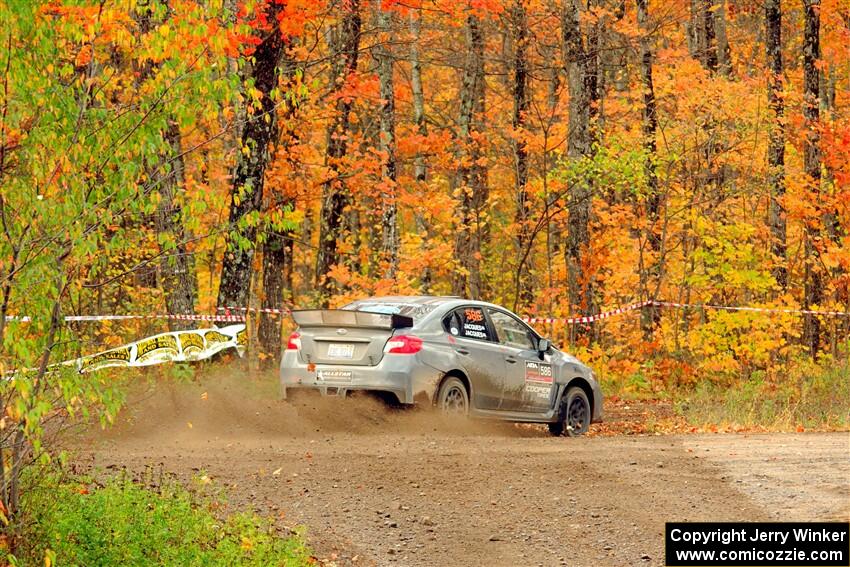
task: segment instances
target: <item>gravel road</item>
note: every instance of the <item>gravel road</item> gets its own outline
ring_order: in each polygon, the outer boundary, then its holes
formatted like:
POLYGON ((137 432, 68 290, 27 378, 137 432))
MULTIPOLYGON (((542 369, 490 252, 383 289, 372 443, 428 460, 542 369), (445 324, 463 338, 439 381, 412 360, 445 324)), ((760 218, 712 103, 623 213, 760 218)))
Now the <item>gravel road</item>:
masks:
POLYGON ((234 381, 159 387, 135 399, 111 431, 87 433, 73 443, 77 467, 103 475, 122 467, 137 475, 150 466, 185 481, 203 474, 226 493, 229 506, 275 516, 284 526, 304 525, 320 560, 335 565, 662 565, 664 521, 850 520, 850 433, 740 434, 551 438, 541 428, 506 424, 447 420, 428 411, 390 411, 374 400, 310 400, 288 403, 251 393, 234 381))

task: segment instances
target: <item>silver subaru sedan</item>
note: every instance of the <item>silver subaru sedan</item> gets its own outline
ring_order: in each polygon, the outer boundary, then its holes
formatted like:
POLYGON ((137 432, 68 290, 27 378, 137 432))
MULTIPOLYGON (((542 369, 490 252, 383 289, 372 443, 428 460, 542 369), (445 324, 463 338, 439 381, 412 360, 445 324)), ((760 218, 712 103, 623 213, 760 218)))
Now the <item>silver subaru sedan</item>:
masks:
POLYGON ((398 296, 370 298, 353 302, 340 309, 294 311, 292 315, 298 327, 289 338, 281 364, 281 381, 284 397, 294 388, 316 389, 324 395, 344 396, 355 391, 370 391, 390 396, 399 403, 435 406, 443 411, 511 421, 546 423, 553 434, 574 436, 584 434, 592 423, 602 420, 602 393, 593 372, 574 357, 559 350, 509 310, 493 304, 454 297, 398 296))

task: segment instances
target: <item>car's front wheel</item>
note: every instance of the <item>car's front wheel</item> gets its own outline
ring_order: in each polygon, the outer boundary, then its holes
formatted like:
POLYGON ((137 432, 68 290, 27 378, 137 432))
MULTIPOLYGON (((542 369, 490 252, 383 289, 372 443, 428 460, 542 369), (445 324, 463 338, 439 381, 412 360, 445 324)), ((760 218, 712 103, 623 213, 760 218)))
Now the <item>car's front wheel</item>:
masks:
POLYGON ((458 377, 450 376, 444 380, 440 388, 437 399, 437 407, 442 411, 448 414, 459 415, 467 415, 469 410, 469 395, 463 382, 458 377))
POLYGON ((566 393, 562 401, 559 421, 555 423, 549 423, 549 432, 556 436, 565 435, 572 437, 580 436, 588 431, 591 419, 591 407, 587 396, 583 389, 579 387, 571 387, 566 393))

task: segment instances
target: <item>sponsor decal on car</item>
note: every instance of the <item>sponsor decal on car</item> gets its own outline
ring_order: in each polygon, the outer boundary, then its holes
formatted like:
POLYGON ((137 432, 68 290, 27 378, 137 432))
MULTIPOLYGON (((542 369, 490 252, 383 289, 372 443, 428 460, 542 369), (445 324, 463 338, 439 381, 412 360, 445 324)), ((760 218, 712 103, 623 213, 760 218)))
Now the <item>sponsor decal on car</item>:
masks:
POLYGON ((525 391, 532 396, 542 399, 549 400, 552 389, 552 386, 543 384, 531 383, 527 383, 525 386, 525 391))
POLYGON ((536 382, 549 384, 553 383, 553 378, 552 365, 530 361, 526 361, 526 369, 525 382, 536 382))
POLYGON ((352 377, 352 371, 348 370, 330 369, 323 369, 318 371, 317 376, 317 380, 330 381, 351 381, 352 377))

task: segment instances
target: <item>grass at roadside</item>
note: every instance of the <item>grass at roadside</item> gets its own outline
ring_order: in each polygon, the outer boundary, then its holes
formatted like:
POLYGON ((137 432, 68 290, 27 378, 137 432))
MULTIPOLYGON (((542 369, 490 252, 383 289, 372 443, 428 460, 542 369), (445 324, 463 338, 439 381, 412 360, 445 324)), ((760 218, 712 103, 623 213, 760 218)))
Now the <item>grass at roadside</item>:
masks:
POLYGON ((690 387, 655 387, 649 382, 638 388, 634 387, 635 378, 613 379, 602 384, 605 394, 605 422, 593 427, 592 433, 603 435, 701 432, 722 431, 829 431, 850 429, 850 368, 846 362, 804 366, 787 376, 768 378, 762 373, 755 372, 747 378, 707 377, 690 387))
POLYGON ((250 514, 237 514, 221 519, 214 514, 210 504, 181 487, 170 484, 152 490, 129 481, 116 479, 99 488, 72 482, 39 482, 39 487, 28 491, 24 504, 25 516, 14 565, 92 565, 277 566, 297 566, 315 564, 301 534, 280 533, 270 521, 250 514))
POLYGON ((758 374, 753 375, 750 379, 736 384, 720 386, 706 381, 674 403, 675 410, 693 425, 715 424, 720 427, 759 428, 781 431, 808 430, 841 430, 850 428, 850 369, 844 364, 825 369, 811 368, 777 380, 769 380, 758 374))

